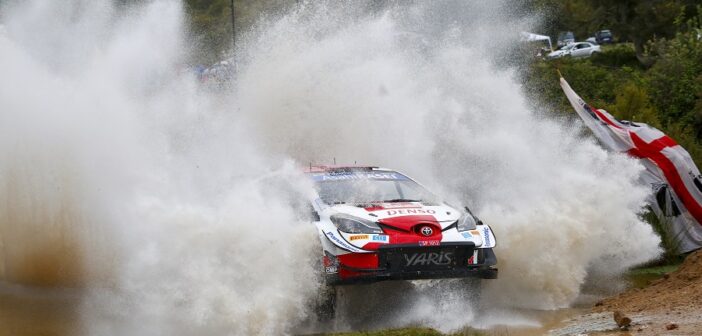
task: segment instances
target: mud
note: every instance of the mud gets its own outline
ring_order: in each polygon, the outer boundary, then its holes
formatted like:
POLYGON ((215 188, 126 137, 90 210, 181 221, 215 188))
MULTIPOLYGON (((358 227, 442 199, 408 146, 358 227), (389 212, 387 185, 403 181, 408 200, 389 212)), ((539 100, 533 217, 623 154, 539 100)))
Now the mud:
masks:
POLYGON ((620 329, 614 321, 612 312, 603 312, 586 314, 565 321, 566 326, 552 330, 547 334, 555 336, 596 335, 640 335, 644 336, 663 335, 700 335, 700 330, 702 330, 702 310, 678 310, 666 312, 654 313, 639 313, 628 316, 632 319, 632 323, 630 327, 625 329, 620 329), (669 324, 676 324, 675 329, 668 330, 669 324))
POLYGON ((632 313, 643 312, 663 312, 674 311, 679 309, 698 310, 702 309, 702 251, 696 251, 688 256, 678 270, 674 271, 655 281, 650 286, 640 289, 634 288, 618 295, 604 300, 598 303, 594 310, 598 312, 618 310, 632 313))
POLYGON ((17 335, 34 336, 53 336, 74 335, 78 334, 80 329, 79 308, 82 295, 81 291, 73 289, 65 289, 29 287, 0 283, 0 327, 0 336, 13 336, 17 335))
POLYGON ((593 308, 593 313, 580 316, 566 322, 566 327, 554 330, 550 334, 559 336, 570 335, 662 335, 699 335, 702 328, 702 251, 697 251, 687 256, 680 268, 652 282, 649 286, 642 288, 632 288, 622 293, 597 302, 593 308), (613 319, 613 314, 617 310, 632 319, 631 326, 626 330, 619 329, 613 319))

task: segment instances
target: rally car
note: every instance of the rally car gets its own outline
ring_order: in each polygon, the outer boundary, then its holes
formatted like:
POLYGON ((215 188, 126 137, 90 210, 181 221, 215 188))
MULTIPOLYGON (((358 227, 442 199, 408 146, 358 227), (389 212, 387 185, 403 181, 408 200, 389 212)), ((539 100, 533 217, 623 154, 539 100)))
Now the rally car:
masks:
POLYGON ((317 166, 310 168, 307 174, 314 182, 317 193, 312 201, 313 220, 317 228, 323 251, 321 267, 327 284, 334 285, 375 282, 385 280, 407 280, 453 278, 464 278, 495 279, 498 273, 496 256, 493 251, 496 242, 492 229, 472 214, 468 207, 461 209, 449 205, 438 198, 412 179, 397 171, 375 167, 341 166, 317 166))

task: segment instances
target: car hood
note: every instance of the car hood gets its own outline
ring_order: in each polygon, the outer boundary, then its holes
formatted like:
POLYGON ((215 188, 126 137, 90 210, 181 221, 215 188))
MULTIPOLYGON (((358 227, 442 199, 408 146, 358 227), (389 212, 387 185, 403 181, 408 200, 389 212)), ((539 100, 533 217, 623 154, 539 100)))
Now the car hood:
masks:
POLYGON ((333 245, 350 252, 361 252, 374 251, 386 244, 406 244, 422 246, 435 246, 445 243, 472 243, 476 246, 483 248, 493 248, 495 240, 488 225, 479 225, 474 229, 466 231, 458 231, 454 224, 466 213, 444 203, 402 202, 404 203, 384 203, 361 205, 340 204, 325 208, 323 216, 327 218, 339 214, 344 214, 368 220, 379 224, 384 233, 351 233, 340 231, 329 221, 320 221, 320 234, 333 245))

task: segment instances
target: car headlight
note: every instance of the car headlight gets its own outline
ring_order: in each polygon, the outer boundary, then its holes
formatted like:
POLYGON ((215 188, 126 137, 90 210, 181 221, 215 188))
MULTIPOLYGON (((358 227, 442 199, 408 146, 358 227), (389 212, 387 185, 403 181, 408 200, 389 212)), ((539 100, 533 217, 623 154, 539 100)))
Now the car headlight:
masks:
POLYGON ((382 229, 375 223, 371 221, 356 217, 348 215, 342 214, 338 214, 330 216, 332 223, 341 231, 348 233, 383 233, 382 229))
POLYGON ((465 231, 472 230, 476 229, 476 221, 474 217, 469 213, 465 213, 458 221, 456 226, 458 231, 465 231))

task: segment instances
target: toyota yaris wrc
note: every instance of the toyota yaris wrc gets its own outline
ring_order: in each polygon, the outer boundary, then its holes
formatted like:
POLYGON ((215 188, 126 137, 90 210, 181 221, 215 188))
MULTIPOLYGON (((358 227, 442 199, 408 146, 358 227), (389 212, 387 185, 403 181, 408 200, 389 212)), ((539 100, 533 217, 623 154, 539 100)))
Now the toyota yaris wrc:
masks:
POLYGON ((313 213, 323 251, 323 270, 327 284, 338 285, 386 280, 408 280, 450 278, 472 278, 493 279, 497 277, 496 257, 493 252, 495 237, 490 227, 476 218, 467 207, 461 209, 449 206, 412 179, 396 171, 374 167, 323 167, 310 167, 308 175, 314 182, 317 193, 312 201, 313 213))

